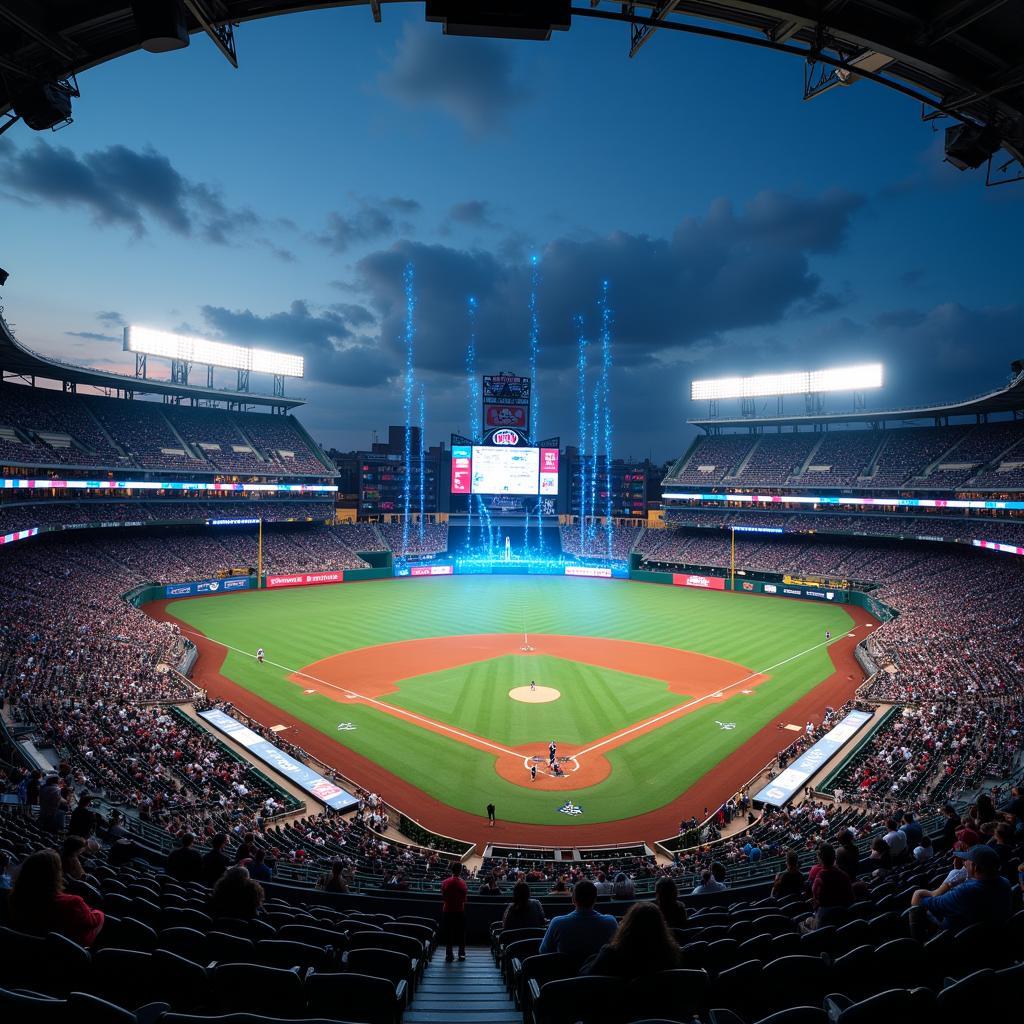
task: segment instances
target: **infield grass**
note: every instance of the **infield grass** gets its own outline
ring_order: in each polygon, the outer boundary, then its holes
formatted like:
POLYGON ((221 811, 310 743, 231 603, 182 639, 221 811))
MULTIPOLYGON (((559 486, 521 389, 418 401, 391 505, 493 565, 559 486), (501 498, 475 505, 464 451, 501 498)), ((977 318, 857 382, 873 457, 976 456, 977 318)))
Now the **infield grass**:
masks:
MULTIPOLYGON (((221 671, 236 682, 444 802, 479 816, 491 800, 504 820, 573 826, 631 817, 667 804, 832 672, 823 634, 842 635, 853 623, 841 606, 619 581, 533 577, 471 576, 416 580, 392 580, 288 590, 248 592, 172 602, 168 608, 182 623, 231 648, 221 671), (699 707, 607 753, 612 771, 605 781, 583 789, 536 792, 503 780, 494 769, 494 756, 366 705, 308 693, 287 678, 291 672, 339 652, 407 639, 489 633, 526 633, 608 637, 663 645, 735 661, 739 679, 749 672, 767 672, 770 678, 748 695, 737 691, 725 702, 699 707), (585 812, 574 820, 558 813, 556 808, 570 796, 585 812), (270 663, 259 666, 250 654, 263 645, 270 663), (338 733, 337 724, 354 722, 356 730, 338 733), (736 729, 721 730, 715 720, 735 722, 736 729)), ((552 658, 514 656, 410 679, 387 701, 510 746, 551 738, 586 744, 686 700, 668 692, 664 683, 644 678, 642 663, 632 675, 552 658), (506 691, 531 679, 563 691, 561 701, 525 706, 509 699, 506 691)), ((345 681, 358 692, 358 679, 345 681)))

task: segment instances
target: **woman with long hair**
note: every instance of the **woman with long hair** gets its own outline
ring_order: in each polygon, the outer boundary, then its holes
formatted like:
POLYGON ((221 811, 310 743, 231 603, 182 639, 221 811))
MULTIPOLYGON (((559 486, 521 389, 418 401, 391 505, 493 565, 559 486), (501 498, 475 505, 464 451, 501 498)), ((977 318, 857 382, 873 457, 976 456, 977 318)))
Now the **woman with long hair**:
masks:
POLYGON ((659 878, 655 887, 655 903, 669 928, 682 928, 686 926, 688 917, 687 907, 678 898, 678 887, 674 879, 667 875, 659 878))
POLYGON ((537 899, 531 899, 531 891, 528 883, 521 880, 514 885, 511 901, 505 909, 502 920, 502 929, 508 929, 528 927, 543 927, 545 923, 545 916, 542 906, 537 899))
POLYGON ((237 866, 229 869, 223 874, 214 887, 209 900, 210 914, 215 918, 232 918, 251 920, 257 916, 263 903, 264 891, 259 883, 252 880, 247 869, 243 867, 237 866))
POLYGON ((83 946, 90 946, 100 933, 105 919, 102 911, 91 908, 80 896, 63 892, 64 880, 60 855, 53 849, 44 849, 32 854, 25 859, 16 877, 8 902, 10 922, 15 929, 33 934, 45 935, 48 931, 56 931, 83 946))
POLYGON ((658 907, 651 903, 636 903, 627 912, 611 940, 580 969, 581 974, 618 976, 626 980, 680 967, 680 950, 658 907))

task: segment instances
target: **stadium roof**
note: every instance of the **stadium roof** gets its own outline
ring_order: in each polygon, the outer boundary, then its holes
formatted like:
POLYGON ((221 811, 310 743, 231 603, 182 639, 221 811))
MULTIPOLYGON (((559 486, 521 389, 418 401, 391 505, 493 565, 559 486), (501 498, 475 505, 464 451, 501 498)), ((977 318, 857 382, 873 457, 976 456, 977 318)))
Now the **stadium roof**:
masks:
POLYGON ((5 380, 10 376, 58 381, 75 386, 89 386, 104 390, 121 392, 130 397, 145 394, 175 397, 189 401, 216 402, 237 405, 270 406, 287 412, 304 404, 304 400, 274 395, 265 395, 174 383, 170 381, 142 378, 79 366, 33 352, 18 341, 4 319, 0 307, 0 374, 5 380))
POLYGON ((877 424, 886 422, 924 420, 944 421, 954 417, 969 416, 984 417, 996 413, 1018 412, 1024 409, 1024 370, 1021 370, 1005 387, 957 402, 943 404, 872 411, 862 409, 848 412, 779 414, 770 416, 734 417, 712 417, 690 420, 690 424, 705 430, 740 427, 757 428, 772 426, 805 426, 850 423, 864 423, 877 424))
MULTIPOLYGON (((915 4, 890 0, 775 0, 771 3, 719 0, 640 0, 627 4, 605 0, 577 0, 572 16, 628 22, 632 25, 631 55, 637 54, 653 34, 668 36, 678 31, 744 42, 815 59, 810 67, 825 71, 824 88, 861 77, 880 82, 921 100, 951 117, 994 128, 1002 141, 1019 160, 1024 148, 1024 25, 1019 0, 940 0, 915 4), (831 73, 837 64, 843 69, 842 82, 831 73)), ((56 81, 139 48, 139 36, 128 0, 0 0, 0 115, 11 108, 11 97, 34 83, 56 81)), ((392 0, 184 0, 190 33, 206 32, 229 60, 237 62, 233 26, 257 18, 321 8, 360 6, 378 22, 392 0)), ((457 6, 435 0, 438 9, 457 6)))

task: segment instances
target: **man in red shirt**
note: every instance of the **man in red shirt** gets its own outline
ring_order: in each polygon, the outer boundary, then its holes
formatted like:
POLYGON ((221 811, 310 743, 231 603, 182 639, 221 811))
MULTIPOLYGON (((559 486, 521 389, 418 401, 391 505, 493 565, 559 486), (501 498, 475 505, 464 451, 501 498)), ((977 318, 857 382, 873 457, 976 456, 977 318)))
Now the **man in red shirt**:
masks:
POLYGON ((441 890, 443 903, 442 916, 442 928, 446 944, 446 963, 454 962, 453 947, 457 939, 458 947, 458 957, 460 961, 466 961, 465 944, 465 909, 468 892, 467 885, 461 876, 462 870, 461 862, 453 862, 450 868, 450 876, 441 883, 441 890))

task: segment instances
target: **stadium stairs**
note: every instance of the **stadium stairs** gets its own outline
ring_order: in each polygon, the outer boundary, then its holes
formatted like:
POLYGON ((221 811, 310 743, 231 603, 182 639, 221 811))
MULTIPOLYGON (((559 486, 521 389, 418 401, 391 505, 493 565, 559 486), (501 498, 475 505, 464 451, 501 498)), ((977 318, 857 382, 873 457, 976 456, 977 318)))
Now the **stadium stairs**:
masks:
POLYGON ((404 1016, 404 1024, 521 1024, 522 1015, 507 995, 501 973, 488 949, 470 946, 467 950, 467 961, 450 964, 443 962, 443 948, 436 951, 431 968, 426 974, 404 1016))

